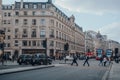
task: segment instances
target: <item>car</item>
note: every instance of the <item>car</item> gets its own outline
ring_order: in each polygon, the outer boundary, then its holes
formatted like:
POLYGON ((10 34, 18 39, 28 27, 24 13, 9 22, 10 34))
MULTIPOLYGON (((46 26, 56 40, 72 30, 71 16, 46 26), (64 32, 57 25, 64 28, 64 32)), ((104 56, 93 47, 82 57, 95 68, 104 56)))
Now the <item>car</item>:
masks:
POLYGON ((70 61, 73 60, 73 57, 69 56, 67 56, 64 58, 66 61, 70 61))
POLYGON ((48 56, 46 57, 45 53, 40 53, 38 54, 34 54, 32 55, 31 64, 33 65, 38 64, 39 65, 52 64, 52 59, 49 57, 48 56))
POLYGON ((19 65, 24 64, 31 64, 31 60, 32 56, 31 54, 23 54, 19 56, 17 62, 19 65))
POLYGON ((85 56, 81 56, 80 55, 79 60, 85 60, 85 56))

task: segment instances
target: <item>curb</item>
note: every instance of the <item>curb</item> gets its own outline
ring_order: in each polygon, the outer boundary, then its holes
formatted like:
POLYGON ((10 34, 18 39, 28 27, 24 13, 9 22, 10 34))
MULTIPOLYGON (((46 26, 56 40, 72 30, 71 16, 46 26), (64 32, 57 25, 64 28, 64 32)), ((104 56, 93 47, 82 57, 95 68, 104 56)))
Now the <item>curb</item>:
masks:
POLYGON ((0 71, 0 75, 8 74, 13 73, 22 72, 27 71, 40 69, 47 68, 55 67, 55 65, 49 65, 45 66, 38 66, 26 67, 18 68, 10 69, 2 70, 0 71))
POLYGON ((109 75, 112 67, 112 63, 109 67, 109 68, 105 73, 101 80, 108 80, 109 75))
POLYGON ((58 63, 61 64, 72 64, 70 63, 58 63))

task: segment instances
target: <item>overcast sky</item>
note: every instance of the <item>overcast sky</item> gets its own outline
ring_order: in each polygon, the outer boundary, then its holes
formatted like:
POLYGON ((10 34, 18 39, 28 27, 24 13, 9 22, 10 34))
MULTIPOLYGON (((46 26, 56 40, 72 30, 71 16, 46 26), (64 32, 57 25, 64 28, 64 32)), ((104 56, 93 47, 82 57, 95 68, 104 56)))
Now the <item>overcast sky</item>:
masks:
MULTIPOLYGON (((76 23, 82 27, 84 31, 89 30, 93 30, 97 32, 98 32, 98 30, 102 33, 100 34, 107 35, 109 39, 115 40, 119 42, 120 42, 120 37, 119 39, 120 31, 120 0, 53 0, 53 3, 61 10, 67 15, 70 16, 73 14, 74 15, 76 20, 75 21, 76 23)), ((21 1, 19 0, 3 0, 3 3, 6 4, 12 4, 16 1, 21 1)), ((23 0, 26 1, 30 1, 34 2, 32 1, 39 2, 37 1, 43 2, 48 0, 23 0)))

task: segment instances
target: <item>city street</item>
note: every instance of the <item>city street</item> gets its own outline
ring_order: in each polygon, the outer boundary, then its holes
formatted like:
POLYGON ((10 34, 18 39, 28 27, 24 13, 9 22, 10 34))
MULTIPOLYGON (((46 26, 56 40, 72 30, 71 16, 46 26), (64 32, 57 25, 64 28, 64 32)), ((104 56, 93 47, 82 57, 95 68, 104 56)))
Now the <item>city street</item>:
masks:
POLYGON ((75 0, 77 1, 71 0, 0 0, 0 80, 120 80, 120 40, 118 37, 120 33, 120 0, 75 0))
MULTIPOLYGON (((37 80, 49 80, 47 79, 54 80, 101 80, 104 74, 108 69, 108 65, 107 67, 99 66, 98 65, 99 62, 95 60, 90 60, 90 64, 89 68, 86 64, 86 66, 82 66, 82 65, 84 61, 78 61, 79 65, 79 66, 74 65, 74 66, 69 65, 71 64, 56 64, 59 62, 64 62, 62 61, 54 61, 54 64, 57 66, 50 68, 40 69, 28 71, 21 72, 8 74, 2 75, 0 75, 0 79, 3 80, 34 80, 32 79, 37 80)), ((71 61, 70 61, 66 63, 71 63, 71 61)))

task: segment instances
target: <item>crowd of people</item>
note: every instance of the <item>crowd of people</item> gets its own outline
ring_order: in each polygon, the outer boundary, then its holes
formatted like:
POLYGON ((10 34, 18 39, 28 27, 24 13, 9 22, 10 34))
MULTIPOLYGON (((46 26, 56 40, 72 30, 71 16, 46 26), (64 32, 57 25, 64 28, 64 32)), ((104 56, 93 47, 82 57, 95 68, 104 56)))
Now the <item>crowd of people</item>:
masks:
POLYGON ((13 63, 16 59, 14 55, 11 57, 10 56, 6 54, 7 55, 3 54, 1 55, 0 56, 0 61, 2 64, 3 66, 4 64, 4 62, 11 61, 13 61, 13 63))

